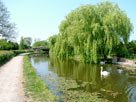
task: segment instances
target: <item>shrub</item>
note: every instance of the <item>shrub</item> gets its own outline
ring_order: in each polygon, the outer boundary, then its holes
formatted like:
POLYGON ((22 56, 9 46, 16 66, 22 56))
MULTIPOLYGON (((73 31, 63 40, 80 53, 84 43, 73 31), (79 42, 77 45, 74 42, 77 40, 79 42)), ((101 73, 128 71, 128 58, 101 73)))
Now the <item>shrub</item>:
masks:
POLYGON ((28 51, 22 50, 15 50, 13 51, 15 55, 18 55, 22 53, 26 53, 28 51))
POLYGON ((15 56, 14 52, 11 51, 7 51, 3 52, 5 51, 0 51, 0 65, 4 64, 5 62, 9 60, 14 56, 15 56))

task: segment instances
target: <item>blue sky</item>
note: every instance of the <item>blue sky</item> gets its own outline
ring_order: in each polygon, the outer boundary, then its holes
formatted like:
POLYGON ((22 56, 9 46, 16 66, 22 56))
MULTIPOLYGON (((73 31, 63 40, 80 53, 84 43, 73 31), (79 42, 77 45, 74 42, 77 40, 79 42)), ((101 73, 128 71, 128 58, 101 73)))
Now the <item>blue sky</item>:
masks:
MULTIPOLYGON (((59 28, 58 28, 61 21, 65 19, 65 16, 73 10, 81 5, 90 4, 95 4, 106 0, 2 0, 7 8, 8 8, 8 11, 10 11, 11 17, 12 22, 15 22, 17 26, 18 32, 19 32, 18 35, 17 41, 19 42, 21 36, 28 37, 32 37, 33 39, 38 38, 42 39, 40 40, 45 40, 50 36, 59 32, 59 28)), ((130 40, 136 40, 136 0, 107 0, 109 1, 118 3, 119 7, 126 12, 132 23, 134 27, 134 30, 130 37, 130 40)))

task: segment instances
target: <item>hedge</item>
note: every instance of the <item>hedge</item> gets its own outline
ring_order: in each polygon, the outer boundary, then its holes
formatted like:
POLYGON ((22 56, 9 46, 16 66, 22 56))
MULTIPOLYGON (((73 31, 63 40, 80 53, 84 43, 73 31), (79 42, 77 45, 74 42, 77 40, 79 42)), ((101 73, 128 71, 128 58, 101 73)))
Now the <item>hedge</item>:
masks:
POLYGON ((14 56, 15 56, 14 52, 10 51, 5 51, 5 54, 4 51, 0 51, 0 65, 4 64, 5 63, 9 60, 14 56))

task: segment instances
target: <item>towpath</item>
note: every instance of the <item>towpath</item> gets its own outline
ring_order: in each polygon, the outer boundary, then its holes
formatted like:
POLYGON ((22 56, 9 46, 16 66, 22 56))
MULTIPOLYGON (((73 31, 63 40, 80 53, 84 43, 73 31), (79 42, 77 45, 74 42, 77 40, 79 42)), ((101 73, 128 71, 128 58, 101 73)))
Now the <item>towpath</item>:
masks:
POLYGON ((22 78, 23 74, 22 76, 23 70, 22 72, 23 68, 23 55, 18 55, 20 56, 17 56, 11 59, 11 60, 1 67, 0 68, 0 102, 21 102, 25 101, 23 99, 23 91, 22 82, 22 78))

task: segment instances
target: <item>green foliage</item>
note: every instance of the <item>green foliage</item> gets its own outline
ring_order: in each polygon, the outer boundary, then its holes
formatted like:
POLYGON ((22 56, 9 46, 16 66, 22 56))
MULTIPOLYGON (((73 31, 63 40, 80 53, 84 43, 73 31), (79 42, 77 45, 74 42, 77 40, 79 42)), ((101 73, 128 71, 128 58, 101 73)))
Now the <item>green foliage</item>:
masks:
POLYGON ((49 46, 51 50, 54 48, 57 38, 58 35, 54 35, 50 37, 49 37, 48 41, 49 39, 49 46))
POLYGON ((34 51, 28 50, 11 50, 13 51, 0 50, 0 65, 2 65, 6 63, 8 61, 13 57, 18 55, 22 53, 32 53, 34 51))
POLYGON ((30 37, 25 37, 24 40, 24 44, 25 48, 31 48, 32 38, 30 37))
POLYGON ((7 38, 5 39, 11 40, 15 38, 16 36, 15 24, 10 22, 10 15, 7 9, 1 0, 0 1, 0 34, 2 37, 3 38, 7 38))
POLYGON ((24 61, 23 68, 24 68, 23 72, 25 80, 24 86, 25 88, 25 96, 31 97, 33 98, 33 102, 55 102, 55 96, 52 95, 50 91, 49 91, 47 87, 39 76, 38 77, 36 71, 32 66, 30 60, 28 56, 26 56, 24 57, 24 61))
POLYGON ((127 45, 125 45, 121 43, 120 44, 117 48, 116 51, 116 55, 119 57, 127 57, 128 55, 128 50, 126 46, 127 45))
POLYGON ((27 53, 27 51, 23 50, 15 50, 13 51, 15 55, 18 55, 22 53, 27 53))
POLYGON ((127 44, 127 48, 129 52, 129 53, 136 54, 136 41, 132 41, 127 44))
POLYGON ((5 39, 1 39, 0 42, 0 50, 17 50, 18 48, 18 43, 13 42, 9 41, 8 41, 5 39))
POLYGON ((31 46, 36 47, 44 47, 48 48, 49 46, 48 42, 46 41, 38 41, 36 42, 31 46))
POLYGON ((96 5, 88 5, 82 6, 72 11, 67 17, 66 15, 66 20, 62 21, 62 22, 59 27, 60 34, 58 35, 56 39, 57 39, 55 44, 51 49, 57 56, 65 58, 72 57, 79 55, 81 57, 82 61, 93 63, 97 63, 99 62, 101 58, 106 58, 107 56, 112 54, 114 50, 120 43, 127 44, 131 32, 133 28, 129 18, 127 16, 124 11, 120 10, 120 9, 117 4, 112 3, 107 1, 108 2, 103 2, 96 5))
POLYGON ((23 50, 25 47, 24 43, 24 39, 25 38, 21 37, 19 48, 19 50, 23 50))
POLYGON ((11 51, 0 51, 0 65, 4 64, 5 63, 12 58, 15 54, 11 51))
POLYGON ((21 37, 19 48, 21 50, 27 49, 32 47, 31 46, 32 41, 31 37, 21 37))
POLYGON ((120 43, 120 45, 115 49, 116 53, 117 56, 120 57, 131 58, 132 60, 135 56, 136 52, 136 42, 134 41, 130 41, 132 42, 128 42, 127 44, 120 43))

